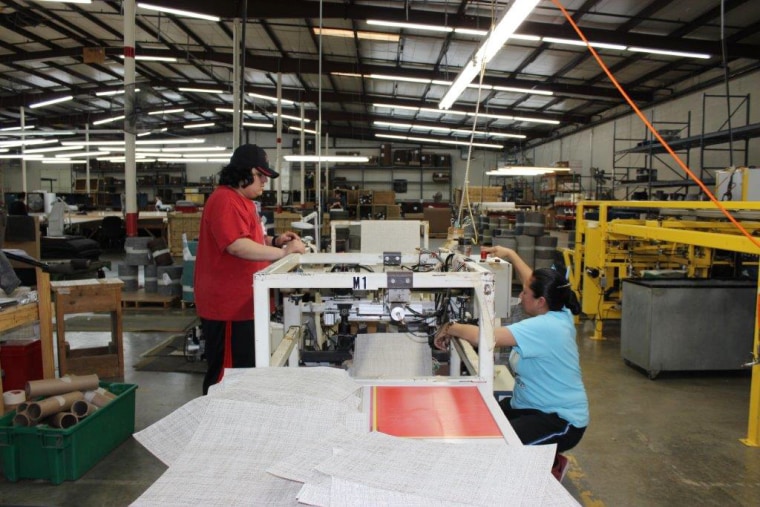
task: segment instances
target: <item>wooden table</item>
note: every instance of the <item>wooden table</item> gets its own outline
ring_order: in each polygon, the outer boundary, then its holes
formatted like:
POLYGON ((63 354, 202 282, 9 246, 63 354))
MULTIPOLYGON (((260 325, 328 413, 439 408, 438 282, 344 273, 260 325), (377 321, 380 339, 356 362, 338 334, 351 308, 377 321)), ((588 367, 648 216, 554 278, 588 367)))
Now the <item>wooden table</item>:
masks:
POLYGON ((59 374, 96 374, 101 378, 124 377, 121 293, 123 282, 117 279, 89 279, 87 280, 58 281, 50 283, 55 300, 59 374), (65 340, 65 315, 73 313, 89 313, 108 312, 111 316, 111 342, 104 346, 70 350, 65 340))

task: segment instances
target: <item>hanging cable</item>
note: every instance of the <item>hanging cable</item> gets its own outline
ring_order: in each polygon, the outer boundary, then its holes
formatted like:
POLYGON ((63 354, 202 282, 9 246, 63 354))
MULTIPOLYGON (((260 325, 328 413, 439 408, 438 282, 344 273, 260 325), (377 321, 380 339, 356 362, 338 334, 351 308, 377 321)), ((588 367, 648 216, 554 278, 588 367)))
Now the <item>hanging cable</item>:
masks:
MULTIPOLYGON (((729 142, 729 161, 731 169, 734 169, 733 136, 731 103, 728 62, 727 57, 727 48, 725 36, 725 0, 721 0, 720 5, 720 12, 721 54, 723 67, 724 81, 726 100, 727 115, 729 142)), ((733 172, 731 177, 733 179, 733 172)))
POLYGON ((730 213, 707 187, 701 179, 695 175, 676 153, 649 121, 630 97, 606 65, 593 47, 592 47, 582 31, 569 14, 560 0, 551 0, 561 11, 569 23, 573 28, 579 37, 584 43, 604 72, 632 109, 667 152, 672 156, 674 160, 684 171, 699 187, 737 229, 755 245, 760 249, 760 241, 749 233, 730 213))

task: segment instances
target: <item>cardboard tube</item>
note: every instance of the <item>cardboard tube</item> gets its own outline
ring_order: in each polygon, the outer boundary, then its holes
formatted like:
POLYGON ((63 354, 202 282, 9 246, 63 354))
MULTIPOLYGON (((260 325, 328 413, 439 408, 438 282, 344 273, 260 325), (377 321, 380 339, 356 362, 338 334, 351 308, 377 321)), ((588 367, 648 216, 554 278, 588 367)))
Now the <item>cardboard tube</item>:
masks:
POLYGON ((53 415, 49 420, 50 426, 57 428, 64 429, 68 428, 78 423, 78 418, 74 414, 70 412, 60 412, 53 415))
POLYGON ((112 399, 96 391, 88 391, 84 393, 84 399, 88 402, 94 405, 99 408, 101 408, 106 405, 112 401, 112 399))
POLYGON ((84 400, 77 400, 72 404, 71 411, 78 419, 82 419, 90 415, 99 409, 98 407, 84 400))
POLYGON ((106 389, 101 387, 98 388, 94 390, 96 391, 96 392, 112 400, 117 398, 116 394, 112 393, 106 389))
POLYGON ((19 413, 26 413, 26 412, 28 409, 28 402, 21 402, 16 408, 16 412, 19 413))
POLYGON ((31 426, 32 422, 26 413, 17 413, 13 419, 13 426, 31 426))
POLYGON ((84 398, 83 392, 75 391, 57 396, 52 396, 46 399, 35 402, 31 402, 26 413, 32 421, 37 422, 46 417, 57 413, 69 410, 72 404, 76 401, 84 398))
POLYGON ((98 389, 99 385, 99 380, 96 374, 81 376, 69 376, 56 379, 48 379, 28 381, 25 387, 27 399, 31 399, 41 396, 51 396, 69 393, 75 391, 85 391, 98 389))

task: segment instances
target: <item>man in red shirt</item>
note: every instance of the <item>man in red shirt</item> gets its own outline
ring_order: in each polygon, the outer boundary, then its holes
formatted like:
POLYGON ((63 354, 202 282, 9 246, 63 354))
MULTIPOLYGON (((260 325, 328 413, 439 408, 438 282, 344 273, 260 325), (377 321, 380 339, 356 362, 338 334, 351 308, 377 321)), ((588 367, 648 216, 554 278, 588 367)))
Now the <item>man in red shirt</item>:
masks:
POLYGON ((261 196, 269 179, 277 178, 279 174, 269 167, 266 152, 256 145, 245 144, 235 150, 228 165, 219 172, 219 185, 205 203, 201 220, 194 277, 194 290, 197 313, 201 319, 202 332, 205 342, 208 367, 203 386, 203 395, 207 394, 208 387, 220 381, 225 363, 234 367, 253 367, 255 362, 253 292, 253 274, 267 267, 270 263, 292 253, 305 253, 304 245, 295 233, 287 232, 273 238, 267 236, 253 200, 261 196))

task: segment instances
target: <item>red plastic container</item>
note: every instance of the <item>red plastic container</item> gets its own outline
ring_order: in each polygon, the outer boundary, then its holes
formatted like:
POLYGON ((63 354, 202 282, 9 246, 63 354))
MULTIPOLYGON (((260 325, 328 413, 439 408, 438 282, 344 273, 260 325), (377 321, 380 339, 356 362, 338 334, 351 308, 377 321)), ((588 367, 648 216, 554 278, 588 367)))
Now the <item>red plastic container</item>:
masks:
POLYGON ((27 381, 33 380, 43 379, 41 348, 41 343, 39 339, 29 339, 27 340, 16 340, 0 342, 0 361, 4 375, 3 378, 3 390, 24 389, 27 381))

